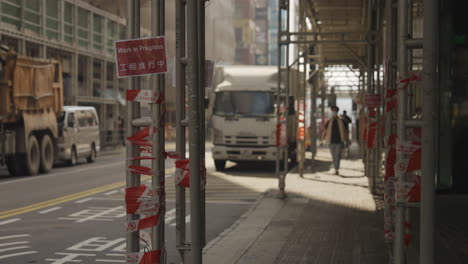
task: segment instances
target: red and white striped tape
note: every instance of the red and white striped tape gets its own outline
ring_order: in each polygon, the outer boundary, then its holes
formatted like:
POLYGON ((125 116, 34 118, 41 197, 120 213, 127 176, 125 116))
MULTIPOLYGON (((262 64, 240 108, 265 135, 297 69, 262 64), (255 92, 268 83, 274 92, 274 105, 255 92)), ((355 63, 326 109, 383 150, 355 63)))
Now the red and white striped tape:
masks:
POLYGON ((189 163, 189 159, 181 159, 175 161, 176 170, 175 175, 175 184, 176 184, 182 187, 188 188, 190 185, 190 178, 189 163))
POLYGON ((160 264, 161 255, 161 251, 159 250, 155 250, 153 251, 145 252, 141 252, 127 253, 126 258, 126 263, 129 264, 160 264))
POLYGON ((132 232, 149 228, 156 226, 157 226, 159 219, 159 215, 155 215, 147 217, 140 219, 126 222, 126 228, 127 232, 132 232))
POLYGON ((127 209, 127 214, 135 214, 154 215, 159 212, 160 200, 159 202, 160 197, 159 193, 148 186, 143 184, 137 187, 131 187, 126 189, 126 193, 125 197, 127 209))
POLYGON ((160 96, 155 92, 151 90, 127 90, 126 93, 126 97, 127 101, 131 101, 143 103, 150 103, 159 104, 163 102, 164 101, 162 96, 160 96))

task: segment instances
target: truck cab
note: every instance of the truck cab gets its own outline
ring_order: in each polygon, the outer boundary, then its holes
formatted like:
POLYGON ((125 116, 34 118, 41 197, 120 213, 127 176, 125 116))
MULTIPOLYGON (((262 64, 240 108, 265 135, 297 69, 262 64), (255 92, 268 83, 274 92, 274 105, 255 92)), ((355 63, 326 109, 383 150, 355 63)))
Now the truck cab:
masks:
POLYGON ((250 161, 275 161, 277 150, 276 142, 277 124, 277 85, 275 77, 278 67, 270 66, 225 66, 223 71, 224 77, 222 82, 218 84, 214 90, 214 102, 212 107, 213 145, 212 153, 215 164, 217 170, 223 170, 227 161, 241 162, 250 161))

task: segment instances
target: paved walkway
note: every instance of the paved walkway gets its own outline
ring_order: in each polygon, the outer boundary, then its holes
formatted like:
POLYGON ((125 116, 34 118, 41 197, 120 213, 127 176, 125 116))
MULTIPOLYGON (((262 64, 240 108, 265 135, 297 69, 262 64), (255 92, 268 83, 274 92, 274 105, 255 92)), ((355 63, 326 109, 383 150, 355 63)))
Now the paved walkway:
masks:
POLYGON ((362 162, 358 159, 343 160, 339 176, 335 176, 330 168, 331 162, 328 149, 320 149, 315 162, 308 164, 304 179, 294 172, 287 175, 286 189, 289 196, 284 200, 277 199, 277 190, 270 190, 234 225, 205 249, 204 263, 215 264, 227 263, 258 264, 269 263, 338 264, 342 263, 371 264, 388 263, 387 247, 383 240, 383 215, 380 204, 369 192, 367 179, 364 175, 362 162))

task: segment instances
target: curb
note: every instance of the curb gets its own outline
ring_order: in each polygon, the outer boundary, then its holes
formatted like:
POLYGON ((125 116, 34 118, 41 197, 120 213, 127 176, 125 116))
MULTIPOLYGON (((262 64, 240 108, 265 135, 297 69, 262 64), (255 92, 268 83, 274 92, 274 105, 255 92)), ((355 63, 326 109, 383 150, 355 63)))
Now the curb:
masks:
POLYGON ((245 212, 229 227, 219 234, 206 245, 203 250, 203 254, 205 255, 209 249, 216 245, 221 239, 225 237, 229 234, 243 221, 251 214, 253 213, 267 193, 268 192, 263 192, 265 193, 261 193, 257 199, 246 212, 245 212))

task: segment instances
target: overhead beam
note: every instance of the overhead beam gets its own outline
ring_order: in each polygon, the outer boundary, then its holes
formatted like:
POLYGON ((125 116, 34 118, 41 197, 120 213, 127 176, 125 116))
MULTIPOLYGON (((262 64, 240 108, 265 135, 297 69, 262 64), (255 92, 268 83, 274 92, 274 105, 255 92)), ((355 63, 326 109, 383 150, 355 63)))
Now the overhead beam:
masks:
POLYGON ((351 56, 355 58, 355 59, 363 68, 367 69, 368 67, 368 66, 360 57, 349 45, 344 42, 341 44, 344 46, 351 56))

